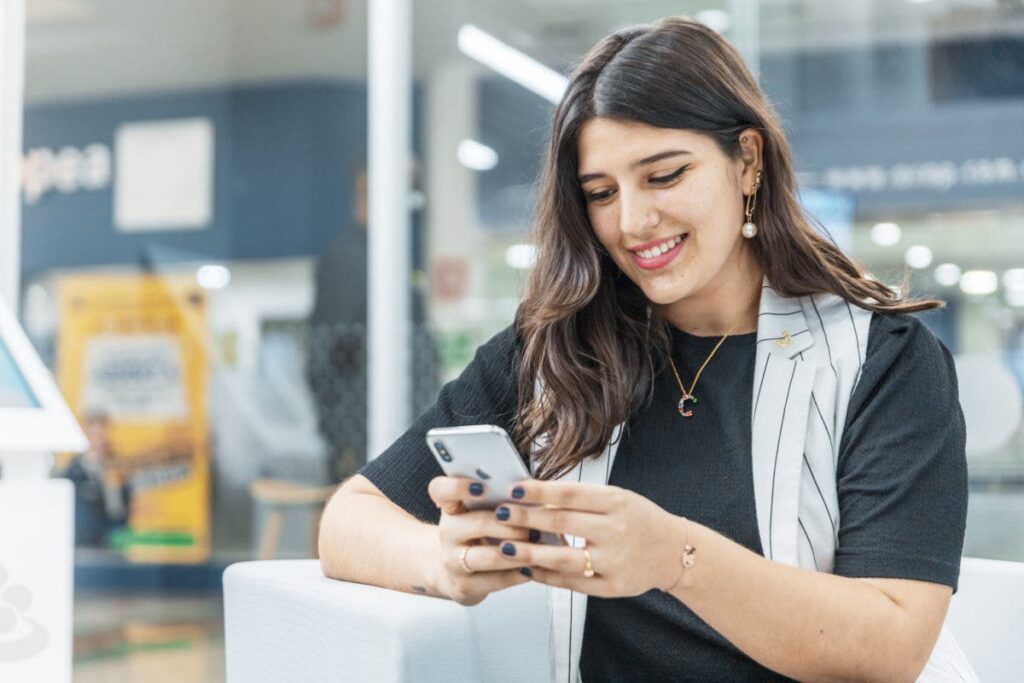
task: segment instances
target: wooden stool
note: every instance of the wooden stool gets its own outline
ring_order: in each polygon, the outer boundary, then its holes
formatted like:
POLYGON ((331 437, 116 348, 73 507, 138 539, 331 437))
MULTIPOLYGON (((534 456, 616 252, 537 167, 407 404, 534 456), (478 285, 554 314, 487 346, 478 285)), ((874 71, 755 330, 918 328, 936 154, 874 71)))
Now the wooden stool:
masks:
POLYGON ((252 498, 262 505, 269 506, 267 524, 260 540, 258 560, 273 559, 276 555, 282 529, 285 507, 309 507, 313 510, 310 541, 312 558, 318 558, 318 529, 323 506, 336 489, 336 486, 311 486, 283 480, 263 478, 251 482, 250 491, 252 498))

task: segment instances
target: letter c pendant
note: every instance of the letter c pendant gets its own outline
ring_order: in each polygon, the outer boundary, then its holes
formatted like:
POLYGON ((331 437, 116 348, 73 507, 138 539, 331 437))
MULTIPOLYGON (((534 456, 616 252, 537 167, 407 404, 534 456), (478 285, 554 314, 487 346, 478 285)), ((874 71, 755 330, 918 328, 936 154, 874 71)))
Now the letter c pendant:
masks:
POLYGON ((689 401, 694 404, 698 403, 696 397, 685 392, 681 397, 677 405, 677 409, 680 415, 687 418, 692 416, 693 414, 692 410, 688 410, 686 406, 686 402, 689 401))

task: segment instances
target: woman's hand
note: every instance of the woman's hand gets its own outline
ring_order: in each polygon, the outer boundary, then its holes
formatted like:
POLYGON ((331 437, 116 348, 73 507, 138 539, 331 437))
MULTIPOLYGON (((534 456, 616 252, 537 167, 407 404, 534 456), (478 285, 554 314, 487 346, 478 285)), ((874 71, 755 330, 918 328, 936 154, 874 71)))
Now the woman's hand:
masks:
POLYGON ((497 520, 493 510, 467 511, 465 503, 483 495, 487 484, 467 478, 440 476, 433 479, 428 486, 429 495, 440 509, 439 536, 440 540, 437 588, 442 594, 463 605, 474 605, 482 601, 490 593, 529 581, 528 577, 519 571, 526 563, 502 553, 497 545, 491 542, 496 538, 515 540, 526 540, 530 537, 528 529, 511 529, 497 520), (464 563, 472 570, 468 574, 461 560, 462 549, 468 546, 464 563))
POLYGON ((652 589, 667 590, 674 585, 682 569, 680 558, 686 539, 685 519, 669 513, 639 494, 619 487, 556 481, 529 480, 516 485, 509 496, 523 503, 540 504, 535 506, 506 503, 507 519, 501 522, 502 507, 496 511, 495 518, 508 527, 505 538, 514 538, 520 530, 535 529, 566 534, 585 538, 595 576, 586 579, 583 574, 587 562, 582 548, 560 547, 517 541, 512 544, 515 558, 530 567, 533 580, 547 584, 601 597, 628 597, 642 594, 652 589))

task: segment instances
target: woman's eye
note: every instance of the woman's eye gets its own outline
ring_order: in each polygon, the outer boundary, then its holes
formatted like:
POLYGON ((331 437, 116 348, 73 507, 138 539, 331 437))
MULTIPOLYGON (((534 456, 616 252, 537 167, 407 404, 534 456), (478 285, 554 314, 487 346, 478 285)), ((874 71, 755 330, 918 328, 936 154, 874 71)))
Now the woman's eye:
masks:
MULTIPOLYGON (((667 175, 661 176, 657 176, 649 178, 649 182, 656 185, 668 185, 680 177, 689 167, 688 165, 678 169, 667 175)), ((587 202, 601 202, 607 200, 614 194, 614 190, 605 190, 585 194, 587 202)))
POLYGON ((649 179, 651 183, 658 184, 666 184, 671 182, 681 176, 688 167, 684 166, 669 174, 664 176, 652 177, 649 179))

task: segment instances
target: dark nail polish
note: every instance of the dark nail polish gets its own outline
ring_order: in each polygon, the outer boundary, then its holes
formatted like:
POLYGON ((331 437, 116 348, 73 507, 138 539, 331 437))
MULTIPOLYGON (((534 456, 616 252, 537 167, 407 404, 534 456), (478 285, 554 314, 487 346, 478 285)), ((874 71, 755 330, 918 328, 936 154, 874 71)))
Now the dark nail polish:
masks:
POLYGON ((502 545, 502 553, 508 556, 514 556, 516 551, 515 546, 511 543, 506 543, 502 545))
POLYGON ((496 516, 498 520, 503 521, 507 521, 510 517, 510 509, 504 506, 502 506, 497 508, 496 512, 496 516))
POLYGON ((478 496, 482 494, 484 489, 483 484, 479 482, 474 482, 470 484, 469 489, 470 493, 475 496, 478 496))
POLYGON ((532 544, 538 542, 541 536, 541 532, 532 528, 529 532, 529 540, 532 544))
POLYGON ((516 499, 520 499, 524 497, 525 491, 521 486, 517 486, 512 489, 512 497, 516 499))
POLYGON ((520 573, 528 577, 532 577, 532 572, 529 567, 523 567, 520 569, 520 573))

